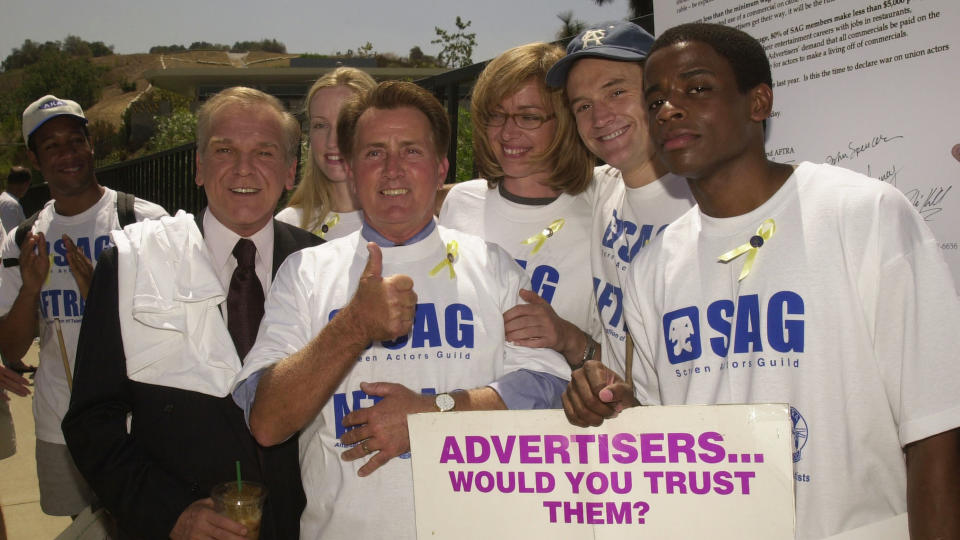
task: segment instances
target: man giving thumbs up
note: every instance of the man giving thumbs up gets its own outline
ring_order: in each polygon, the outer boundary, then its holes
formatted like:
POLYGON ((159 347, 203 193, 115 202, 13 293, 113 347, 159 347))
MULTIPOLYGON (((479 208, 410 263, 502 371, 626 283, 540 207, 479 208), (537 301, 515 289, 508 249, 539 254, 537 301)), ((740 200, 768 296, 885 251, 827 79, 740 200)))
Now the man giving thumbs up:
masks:
POLYGON ((362 231, 289 257, 273 282, 257 341, 246 360, 234 398, 249 410, 249 427, 261 445, 275 445, 300 430, 301 471, 308 502, 301 519, 301 538, 416 538, 406 416, 418 412, 516 407, 515 395, 500 394, 494 380, 522 369, 550 377, 568 377, 570 371, 563 358, 552 350, 516 347, 505 343, 502 313, 517 304, 520 287, 530 287, 523 271, 503 249, 472 236, 438 226, 433 221, 434 197, 449 168, 445 157, 451 135, 445 111, 432 95, 412 83, 386 82, 344 106, 338 125, 338 141, 347 165, 348 180, 365 212, 362 231))

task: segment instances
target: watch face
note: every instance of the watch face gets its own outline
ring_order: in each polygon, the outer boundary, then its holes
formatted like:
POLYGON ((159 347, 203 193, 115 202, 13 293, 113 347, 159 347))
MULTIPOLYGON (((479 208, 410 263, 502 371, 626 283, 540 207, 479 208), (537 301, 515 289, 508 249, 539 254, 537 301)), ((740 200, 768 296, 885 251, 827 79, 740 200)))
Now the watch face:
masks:
POLYGON ((436 396, 435 403, 439 410, 442 412, 450 411, 454 408, 455 404, 454 398, 448 394, 444 393, 436 396))

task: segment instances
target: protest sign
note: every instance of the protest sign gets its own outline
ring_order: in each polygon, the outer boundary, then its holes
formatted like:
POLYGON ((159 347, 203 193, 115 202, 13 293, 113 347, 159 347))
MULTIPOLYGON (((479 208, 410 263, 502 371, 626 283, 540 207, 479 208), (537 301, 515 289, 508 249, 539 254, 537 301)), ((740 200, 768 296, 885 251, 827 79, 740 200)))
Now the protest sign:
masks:
POLYGON ((794 521, 792 450, 793 433, 786 404, 640 407, 627 410, 597 428, 579 428, 568 423, 562 411, 496 411, 422 414, 409 417, 418 538, 489 538, 613 539, 630 538, 793 539, 794 521))

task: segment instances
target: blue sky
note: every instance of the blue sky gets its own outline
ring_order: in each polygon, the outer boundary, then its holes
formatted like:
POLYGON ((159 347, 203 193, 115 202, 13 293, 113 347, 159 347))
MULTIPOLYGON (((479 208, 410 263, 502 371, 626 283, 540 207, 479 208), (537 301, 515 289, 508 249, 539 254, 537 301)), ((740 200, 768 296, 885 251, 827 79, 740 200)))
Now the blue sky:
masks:
POLYGON ((0 16, 0 58, 5 57, 28 38, 36 41, 61 40, 70 33, 89 41, 103 41, 120 53, 147 52, 152 45, 189 44, 194 41, 231 44, 236 41, 274 38, 286 44, 289 52, 330 53, 355 49, 369 41, 377 52, 392 52, 405 57, 410 48, 419 45, 424 53, 435 55, 440 47, 429 43, 435 37, 434 26, 454 31, 456 15, 473 22, 469 30, 477 34, 478 46, 473 55, 475 61, 488 59, 510 47, 533 41, 552 40, 561 23, 555 14, 571 9, 577 18, 590 22, 625 18, 628 12, 627 0, 615 0, 613 4, 599 8, 590 0, 475 0, 470 2, 434 0, 351 0, 326 1, 280 0, 272 2, 230 2, 222 0, 171 0, 148 2, 137 0, 91 0, 82 2, 59 0, 4 0, 0 16))

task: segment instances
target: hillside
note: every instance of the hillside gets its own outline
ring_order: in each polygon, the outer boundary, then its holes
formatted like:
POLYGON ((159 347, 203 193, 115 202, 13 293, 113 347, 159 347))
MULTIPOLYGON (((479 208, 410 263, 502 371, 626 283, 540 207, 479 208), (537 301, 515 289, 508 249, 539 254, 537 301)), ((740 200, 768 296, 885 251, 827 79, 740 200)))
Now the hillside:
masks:
MULTIPOLYGON (((149 87, 149 83, 143 76, 147 71, 175 67, 188 67, 192 66, 209 68, 218 66, 229 67, 255 66, 260 67, 289 67, 289 58, 299 56, 294 54, 281 54, 256 51, 247 53, 230 53, 222 51, 188 51, 178 53, 152 54, 111 55, 92 59, 95 64, 106 66, 110 69, 104 78, 107 83, 102 90, 100 100, 86 111, 91 122, 102 121, 117 127, 121 125, 123 111, 138 95, 149 87), (137 90, 125 91, 121 88, 122 83, 134 83, 137 90)), ((8 75, 17 75, 13 73, 0 75, 0 79, 8 75)))

